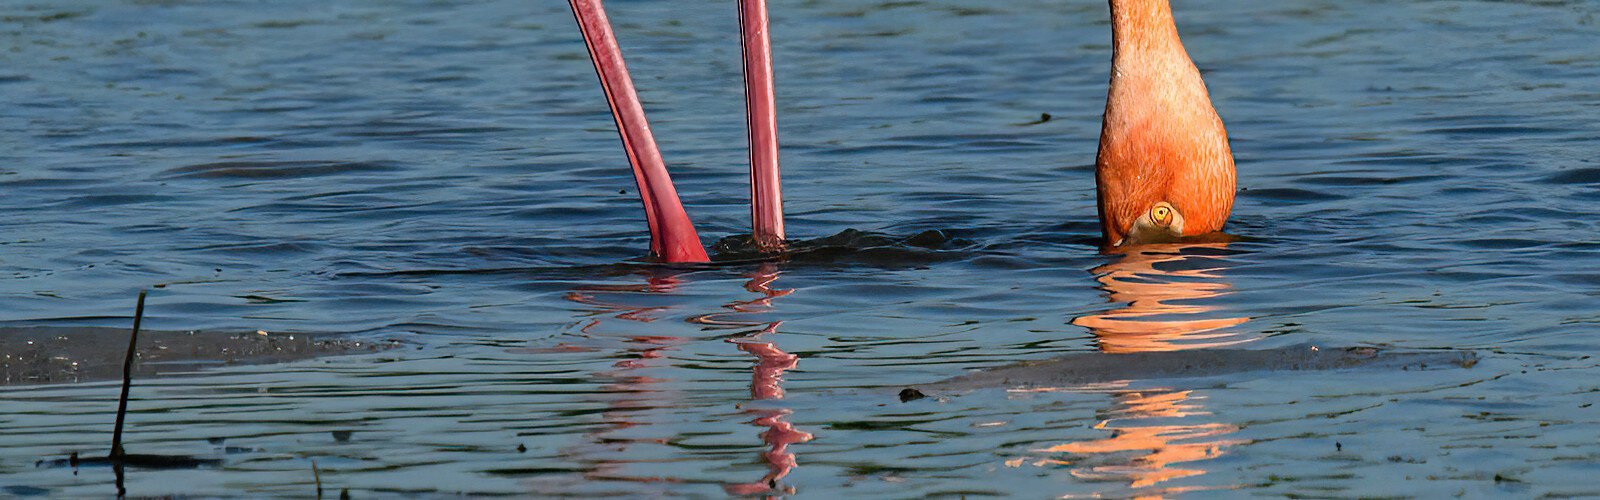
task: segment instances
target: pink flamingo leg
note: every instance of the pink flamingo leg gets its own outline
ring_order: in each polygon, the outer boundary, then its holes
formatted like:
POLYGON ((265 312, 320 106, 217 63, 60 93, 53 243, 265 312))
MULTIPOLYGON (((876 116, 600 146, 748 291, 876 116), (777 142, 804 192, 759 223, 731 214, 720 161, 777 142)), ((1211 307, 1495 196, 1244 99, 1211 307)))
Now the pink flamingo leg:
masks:
POLYGON ((751 206, 753 238, 758 248, 767 251, 781 250, 785 239, 779 166, 773 73, 767 11, 765 0, 738 0, 745 83, 746 107, 750 155, 751 206))
POLYGON ((582 33, 616 123, 636 180, 651 235, 651 252, 654 257, 669 263, 705 262, 709 260, 696 231, 681 203, 649 127, 645 114, 625 65, 621 52, 600 0, 570 0, 570 4, 582 33))

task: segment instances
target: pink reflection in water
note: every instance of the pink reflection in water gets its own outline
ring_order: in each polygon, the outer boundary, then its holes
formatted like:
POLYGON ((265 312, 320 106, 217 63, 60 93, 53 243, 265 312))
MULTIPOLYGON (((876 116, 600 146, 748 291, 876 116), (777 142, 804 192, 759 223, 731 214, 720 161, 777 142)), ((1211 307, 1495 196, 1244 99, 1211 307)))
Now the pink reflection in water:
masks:
MULTIPOLYGON (((638 419, 644 411, 672 404, 661 399, 669 392, 664 380, 634 373, 639 369, 658 368, 668 352, 689 339, 674 336, 630 335, 623 337, 628 346, 623 352, 625 358, 612 364, 615 369, 593 374, 614 381, 599 388, 607 407, 599 414, 604 425, 588 433, 592 445, 581 450, 569 450, 590 465, 582 476, 589 480, 644 482, 673 482, 677 479, 627 474, 626 467, 640 462, 629 455, 639 455, 630 448, 640 444, 666 445, 667 438, 640 437, 639 429, 648 424, 638 419)), ((742 335, 727 340, 739 350, 755 357, 750 388, 751 401, 780 400, 784 397, 783 374, 797 366, 799 358, 782 350, 770 337, 776 335, 782 321, 756 321, 743 316, 770 312, 774 299, 794 293, 789 289, 776 289, 772 286, 781 273, 769 262, 750 275, 744 289, 761 295, 757 298, 726 303, 724 311, 693 316, 687 321, 715 329, 743 330, 742 335)), ((781 408, 747 408, 742 411, 754 417, 749 423, 762 429, 758 436, 768 449, 760 454, 769 471, 755 481, 723 484, 726 492, 736 495, 782 495, 795 493, 795 488, 780 483, 798 464, 796 456, 788 446, 813 440, 813 435, 796 428, 788 421, 792 410, 781 408)), ((628 294, 661 294, 674 292, 679 280, 671 276, 652 276, 642 285, 589 285, 568 293, 565 299, 591 308, 590 318, 578 330, 587 335, 601 335, 599 328, 610 318, 642 323, 652 322, 672 306, 642 306, 626 304, 628 294)), ((556 350, 578 350, 563 344, 556 350)))
MULTIPOLYGON (((814 435, 797 429, 785 419, 792 413, 787 409, 773 408, 745 409, 756 417, 751 423, 766 429, 760 433, 760 438, 770 448, 761 455, 770 470, 756 482, 725 484, 724 488, 728 493, 738 495, 779 494, 794 494, 794 488, 780 485, 779 481, 790 473, 797 464, 796 455, 788 449, 789 445, 810 441, 814 435)), ((740 350, 756 357, 750 389, 751 399, 756 400, 781 400, 785 394, 781 384, 783 372, 796 368, 799 358, 784 351, 774 342, 761 337, 776 334, 782 320, 768 323, 743 323, 738 326, 752 327, 761 326, 760 330, 743 337, 729 340, 740 350)), ((750 275, 751 279, 744 287, 749 291, 762 294, 760 299, 733 302, 723 306, 739 313, 756 313, 771 310, 773 298, 789 295, 793 290, 779 290, 772 287, 779 275, 775 265, 767 263, 750 275)), ((738 324, 737 322, 725 321, 721 324, 738 324)))
MULTIPOLYGON (((689 340, 682 337, 637 334, 621 336, 625 347, 619 354, 622 358, 612 364, 614 369, 593 373, 596 378, 612 381, 599 387, 597 398, 605 400, 605 409, 598 414, 602 423, 587 434, 590 445, 563 451, 573 460, 585 463, 584 479, 592 481, 622 481, 647 483, 678 482, 675 478, 635 475, 626 471, 629 465, 640 462, 631 450, 636 444, 667 445, 668 437, 640 437, 634 428, 648 425, 639 415, 652 409, 671 406, 675 398, 665 380, 636 373, 640 369, 659 368, 667 353, 689 340)), ((631 322, 646 323, 655 321, 658 314, 671 306, 635 306, 620 302, 600 300, 597 296, 603 294, 664 294, 673 292, 681 281, 674 275, 650 275, 642 285, 587 285, 568 293, 566 299, 592 308, 589 315, 598 317, 589 320, 579 330, 586 335, 599 335, 597 330, 605 321, 604 315, 631 322)))

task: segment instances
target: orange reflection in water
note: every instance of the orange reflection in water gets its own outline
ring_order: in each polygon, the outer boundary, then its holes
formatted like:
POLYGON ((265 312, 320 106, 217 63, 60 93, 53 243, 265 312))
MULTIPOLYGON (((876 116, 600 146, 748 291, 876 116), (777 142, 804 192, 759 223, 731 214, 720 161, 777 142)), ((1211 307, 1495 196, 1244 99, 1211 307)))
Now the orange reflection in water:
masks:
MULTIPOLYGON (((1222 281, 1221 268, 1212 265, 1220 260, 1184 252, 1193 249, 1224 249, 1227 243, 1191 245, 1145 245, 1124 250, 1116 261, 1092 269, 1112 303, 1127 304, 1108 311, 1074 318, 1072 324, 1091 329, 1104 353, 1113 354, 1220 347, 1250 341, 1255 337, 1241 337, 1225 329, 1248 322, 1249 318, 1217 314, 1219 307, 1193 303, 1226 295, 1231 287, 1222 281)), ((1036 451, 1048 454, 1033 465, 1070 467, 1073 475, 1087 480, 1124 482, 1139 495, 1175 494, 1198 487, 1157 487, 1164 482, 1206 474, 1199 463, 1223 455, 1229 447, 1247 441, 1225 438, 1239 429, 1231 424, 1204 421, 1210 414, 1200 405, 1204 398, 1190 390, 1158 389, 1141 390, 1111 389, 1116 404, 1094 428, 1109 432, 1105 438, 1060 444, 1036 451)), ((1020 459, 1006 464, 1017 467, 1020 459)), ((1132 380, 1117 384, 1126 387, 1132 380)))
POLYGON ((1115 399, 1121 408, 1113 412, 1120 415, 1102 421, 1093 428, 1111 431, 1110 437, 1089 441, 1068 443, 1039 450, 1044 452, 1078 455, 1077 463, 1047 459, 1045 463, 1073 465, 1072 475, 1085 479, 1128 482, 1130 488, 1138 489, 1150 487, 1166 481, 1205 474, 1205 469, 1183 465, 1215 458, 1223 454, 1226 447, 1245 442, 1241 440, 1218 439, 1239 430, 1235 425, 1219 423, 1180 424, 1146 424, 1141 421, 1211 415, 1202 410, 1190 391, 1158 390, 1148 391, 1124 391, 1115 393, 1115 399))
POLYGON ((1217 330, 1245 323, 1248 317, 1158 319, 1165 316, 1206 314, 1216 311, 1216 307, 1186 302, 1213 298, 1226 294, 1231 287, 1220 280, 1220 268, 1208 267, 1184 269, 1183 265, 1198 262, 1195 256, 1182 253, 1184 249, 1202 248, 1223 249, 1227 243, 1185 245, 1149 245, 1123 250, 1118 260, 1093 269, 1110 302, 1128 304, 1107 312, 1082 316, 1074 319, 1071 324, 1088 328, 1098 337, 1101 350, 1111 354, 1139 352, 1166 351, 1225 346, 1247 341, 1217 330), (1179 269, 1163 270, 1157 265, 1165 265, 1179 269))

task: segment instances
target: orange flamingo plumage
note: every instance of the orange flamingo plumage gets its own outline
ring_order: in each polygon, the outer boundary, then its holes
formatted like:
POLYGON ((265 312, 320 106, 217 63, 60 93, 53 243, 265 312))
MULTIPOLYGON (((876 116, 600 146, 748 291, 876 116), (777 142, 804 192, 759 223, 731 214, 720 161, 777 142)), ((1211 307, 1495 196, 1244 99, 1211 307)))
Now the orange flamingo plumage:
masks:
POLYGON ((1223 123, 1212 105, 1205 83, 1180 41, 1169 0, 1110 0, 1113 30, 1113 64, 1096 166, 1098 208, 1105 246, 1166 241, 1220 231, 1232 210, 1236 180, 1234 164, 1223 123))

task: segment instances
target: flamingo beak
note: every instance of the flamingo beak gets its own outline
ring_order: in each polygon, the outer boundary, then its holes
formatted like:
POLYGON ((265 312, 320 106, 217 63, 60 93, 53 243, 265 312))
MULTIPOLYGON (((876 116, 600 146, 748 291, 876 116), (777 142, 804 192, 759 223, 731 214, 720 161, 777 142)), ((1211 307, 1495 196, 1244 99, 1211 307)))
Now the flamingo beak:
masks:
POLYGON ((1118 245, 1156 243, 1169 243, 1177 241, 1183 234, 1184 219, 1182 213, 1169 203, 1164 201, 1156 203, 1144 214, 1135 220, 1127 235, 1118 245))

